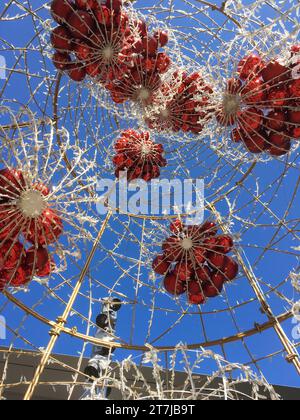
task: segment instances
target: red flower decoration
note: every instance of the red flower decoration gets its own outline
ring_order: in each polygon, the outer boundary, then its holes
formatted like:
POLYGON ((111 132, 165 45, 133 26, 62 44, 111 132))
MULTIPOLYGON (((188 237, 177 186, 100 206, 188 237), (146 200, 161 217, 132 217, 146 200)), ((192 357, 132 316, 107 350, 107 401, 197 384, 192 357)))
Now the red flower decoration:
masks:
POLYGON ((184 285, 180 280, 175 277, 177 276, 173 274, 169 274, 165 277, 164 282, 164 286, 167 291, 171 294, 176 296, 180 295, 184 293, 186 289, 184 285))
POLYGON ((168 272, 169 269, 171 264, 165 259, 164 255, 158 255, 154 260, 152 266, 154 271, 159 274, 164 275, 168 272))
POLYGON ((74 9, 74 5, 71 0, 53 0, 51 6, 51 12, 53 19, 57 22, 61 24, 66 23, 69 17, 73 11, 74 9))
POLYGON ((35 247, 31 247, 26 253, 25 261, 24 262, 23 266, 25 269, 26 273, 30 274, 31 276, 38 275, 39 277, 43 277, 38 274, 42 272, 46 269, 50 259, 47 249, 40 246, 36 249, 35 247))
POLYGON ((20 287, 30 282, 33 276, 42 277, 48 276, 54 267, 54 263, 48 252, 47 246, 57 241, 63 230, 62 218, 52 209, 48 207, 46 198, 50 193, 49 187, 41 183, 29 184, 24 175, 20 170, 12 169, 4 169, 0 171, 0 201, 1 205, 0 216, 0 289, 3 290, 5 286, 20 287), (26 251, 27 241, 35 245, 26 251))
POLYGON ((222 291, 224 282, 233 280, 238 275, 238 265, 232 258, 228 256, 233 247, 233 238, 229 235, 218 235, 218 227, 213 221, 207 221, 201 225, 191 226, 184 225, 179 219, 171 223, 172 235, 165 240, 162 245, 163 255, 157 256, 153 262, 153 268, 156 273, 160 275, 165 275, 164 286, 169 293, 176 296, 187 293, 189 303, 196 304, 200 304, 204 303, 206 299, 218 296, 222 291))
POLYGON ((62 221, 60 217, 54 210, 50 209, 46 209, 38 218, 34 218, 30 220, 28 225, 23 228, 23 234, 26 239, 33 244, 37 243, 40 245, 48 245, 56 242, 59 237, 63 232, 63 228, 62 221))
MULTIPOLYGON (((238 66, 238 72, 239 78, 228 80, 222 107, 216 113, 217 122, 225 126, 237 126, 232 129, 231 136, 233 142, 243 142, 249 152, 255 154, 266 152, 273 156, 283 156, 291 150, 291 139, 300 137, 300 121, 298 109, 300 94, 300 79, 292 80, 292 71, 295 64, 292 60, 285 65, 276 60, 265 62, 259 56, 251 54, 241 60, 238 66)), ((291 51, 291 58, 298 52, 298 46, 292 46, 291 51)))
POLYGON ((241 60, 238 65, 238 72, 240 76, 241 80, 245 80, 250 79, 257 74, 259 74, 264 67, 264 63, 260 57, 254 54, 251 54, 241 60))
POLYGON ((20 264, 25 251, 23 245, 19 242, 15 242, 10 240, 2 244, 2 245, 0 249, 0 271, 7 270, 12 270, 14 269, 20 264))
POLYGON ((0 275, 2 275, 4 280, 6 284, 12 287, 20 287, 26 285, 31 279, 31 278, 27 276, 25 271, 23 267, 19 266, 17 269, 9 271, 3 271, 0 275))
POLYGON ((272 61, 268 63, 267 63, 265 67, 263 69, 261 73, 261 75, 264 81, 275 85, 276 84, 281 81, 285 81, 289 79, 290 77, 290 72, 289 68, 283 65, 282 65, 277 61, 272 61))
POLYGON ((169 38, 167 32, 158 30, 152 36, 149 32, 145 22, 133 20, 129 23, 129 17, 122 9, 122 0, 107 0, 105 4, 100 3, 96 0, 79 0, 74 3, 59 1, 53 1, 51 7, 52 16, 61 25, 52 31, 51 38, 52 45, 56 51, 53 56, 53 63, 58 70, 65 71, 71 79, 77 82, 83 81, 87 75, 96 79, 110 92, 113 101, 119 104, 128 100, 139 101, 143 106, 151 103, 154 92, 161 86, 161 75, 167 71, 171 64, 171 58, 159 49, 167 45, 169 38))
POLYGON ((23 175, 20 171, 13 169, 2 169, 0 172, 0 197, 1 203, 4 203, 14 199, 18 198, 21 192, 25 190, 26 184, 23 175))
POLYGON ((128 180, 132 180, 140 178, 149 181, 160 176, 160 168, 166 166, 167 162, 163 156, 164 150, 163 145, 154 143, 150 138, 149 132, 143 132, 139 133, 133 130, 127 130, 123 132, 121 137, 116 141, 115 148, 117 154, 113 157, 113 162, 116 168, 116 175, 118 178, 121 171, 127 171, 128 180))
POLYGON ((153 115, 147 117, 146 121, 149 127, 160 131, 165 130, 189 132, 196 134, 200 133, 203 129, 203 124, 209 120, 210 114, 204 110, 208 108, 209 100, 212 90, 210 86, 206 84, 200 73, 194 73, 190 75, 184 72, 183 73, 175 72, 169 82, 162 85, 159 94, 170 99, 162 101, 160 96, 156 96, 153 101, 154 109, 153 115), (166 104, 161 109, 161 102, 166 104))

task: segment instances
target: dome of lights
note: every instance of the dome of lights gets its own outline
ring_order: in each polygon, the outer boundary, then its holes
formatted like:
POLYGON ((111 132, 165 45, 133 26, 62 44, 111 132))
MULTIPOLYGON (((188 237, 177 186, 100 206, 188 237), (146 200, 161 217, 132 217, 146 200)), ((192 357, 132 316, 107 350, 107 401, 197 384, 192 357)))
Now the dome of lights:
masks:
POLYGON ((63 389, 65 399, 97 400, 115 398, 132 400, 279 399, 283 396, 271 384, 299 387, 299 208, 300 71, 299 4, 296 0, 282 2, 254 0, 200 1, 56 0, 45 2, 13 1, 0 7, 2 27, 0 62, 0 309, 0 351, 4 357, 0 397, 4 399, 16 391, 26 400, 38 398, 44 388, 63 389), (11 358, 32 357, 34 369, 30 374, 12 370, 11 358), (46 373, 50 365, 57 366, 70 375, 67 379, 57 371, 54 378, 46 373))

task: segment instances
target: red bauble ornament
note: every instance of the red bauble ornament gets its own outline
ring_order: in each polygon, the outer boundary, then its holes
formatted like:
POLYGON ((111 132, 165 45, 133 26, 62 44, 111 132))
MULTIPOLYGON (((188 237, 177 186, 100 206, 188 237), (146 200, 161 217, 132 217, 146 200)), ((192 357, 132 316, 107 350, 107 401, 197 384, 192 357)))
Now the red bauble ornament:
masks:
POLYGON ((154 36, 159 42, 159 46, 163 48, 164 47, 168 44, 169 40, 169 36, 167 32, 165 31, 159 31, 155 32, 154 36))
POLYGON ((171 60, 169 56, 165 53, 159 53, 156 58, 155 66, 158 71, 160 74, 164 74, 169 68, 171 64, 171 60))
POLYGON ((288 115, 288 121, 291 123, 296 124, 300 124, 300 109, 298 110, 289 110, 288 115))
POLYGON ((60 52, 67 52, 72 51, 73 47, 73 42, 70 35, 68 30, 64 27, 63 26, 59 26, 52 31, 51 36, 51 42, 53 47, 60 52))
POLYGON ((261 78, 255 78, 246 82, 246 83, 241 92, 243 102, 247 104, 258 103, 260 103, 264 101, 265 97, 265 89, 262 82, 261 78))
POLYGON ((220 272, 214 272, 211 277, 212 283, 220 290, 222 290, 223 284, 225 283, 226 279, 222 273, 220 272))
POLYGON ((13 169, 2 169, 0 172, 0 201, 5 202, 12 200, 17 199, 24 190, 25 190, 26 184, 24 177, 21 171, 13 169))
POLYGON ((215 250, 220 253, 225 254, 229 253, 232 250, 233 246, 233 240, 231 236, 227 235, 222 235, 224 236, 219 236, 215 239, 217 240, 216 243, 215 250))
POLYGON ((239 268, 238 263, 230 257, 226 256, 225 257, 224 264, 221 270, 224 275, 225 279, 225 281, 230 281, 234 279, 238 274, 239 268))
POLYGON ((23 245, 19 242, 15 242, 11 240, 9 240, 3 244, 0 249, 0 271, 5 270, 12 270, 16 268, 17 266, 21 264, 22 257, 24 254, 24 249, 23 245))
POLYGON ((29 280, 27 276, 25 271, 22 266, 17 267, 19 268, 12 270, 8 271, 4 271, 0 274, 3 276, 3 282, 5 281, 6 284, 11 287, 19 287, 24 285, 28 283, 29 280))
POLYGON ((125 153, 121 153, 116 155, 115 155, 113 159, 113 164, 121 170, 121 169, 125 169, 126 167, 130 167, 133 163, 133 161, 128 158, 125 153))
POLYGON ((67 22, 69 17, 73 11, 74 9, 74 5, 71 0, 53 0, 51 6, 51 13, 54 20, 60 24, 66 23, 67 22))
POLYGON ((25 261, 24 262, 24 266, 26 270, 31 276, 38 275, 38 272, 44 270, 50 258, 47 249, 42 247, 37 247, 39 248, 31 247, 26 253, 25 261))
POLYGON ((190 265, 185 262, 179 262, 175 267, 173 273, 179 281, 185 282, 191 279, 192 276, 194 271, 192 267, 190 265))
POLYGON ((106 6, 112 10, 117 14, 119 14, 122 8, 122 0, 107 0, 106 2, 106 6))
POLYGON ((296 45, 298 44, 294 45, 293 45, 290 50, 291 52, 292 57, 294 55, 296 55, 300 53, 300 45, 296 45))
POLYGON ((218 240, 216 237, 207 237, 209 238, 205 238, 203 242, 204 244, 204 249, 207 251, 213 251, 217 250, 218 240))
POLYGON ((92 15, 85 11, 80 11, 73 12, 68 18, 68 28, 74 37, 88 40, 88 36, 91 31, 93 31, 94 26, 95 22, 92 16, 92 15))
POLYGON ((274 84, 280 82, 278 81, 286 80, 288 79, 290 74, 290 70, 286 67, 282 65, 277 61, 271 61, 264 67, 261 73, 262 77, 265 82, 274 83, 274 84))
POLYGON ((211 278, 211 272, 208 266, 201 266, 195 270, 195 277, 196 281, 206 282, 210 280, 211 278))
POLYGON ((77 57, 80 61, 88 60, 92 55, 93 54, 91 46, 83 42, 77 44, 74 49, 77 57))
POLYGON ((62 71, 68 69, 68 67, 72 64, 70 55, 66 53, 57 52, 53 55, 52 60, 54 65, 57 69, 62 71))
POLYGON ((243 141, 249 152, 256 154, 261 153, 268 148, 268 146, 265 133, 261 131, 262 132, 254 132, 246 133, 243 137, 243 141))
POLYGON ((227 81, 227 92, 234 95, 238 94, 241 90, 243 84, 242 83, 240 79, 236 79, 232 78, 227 81))
POLYGON ((89 1, 90 0, 75 0, 75 3, 77 7, 84 10, 85 9, 86 9, 90 6, 89 1))
POLYGON ((180 238, 172 236, 165 241, 164 242, 162 246, 163 251, 167 261, 173 262, 175 261, 179 261, 183 255, 183 250, 180 244, 180 238))
POLYGON ((262 59, 258 56, 254 54, 251 54, 246 57, 245 57, 239 62, 237 70, 239 74, 241 79, 244 80, 251 78, 255 75, 258 75, 260 71, 263 67, 264 65, 262 59))
POLYGON ((58 237, 62 234, 63 230, 63 225, 62 220, 55 211, 51 209, 47 209, 36 219, 31 220, 28 230, 27 227, 24 228, 23 233, 26 239, 30 242, 34 244, 45 245, 53 243, 57 241, 58 237))
POLYGON ((243 130, 247 132, 258 130, 262 124, 263 120, 263 112, 259 109, 252 107, 238 113, 238 117, 239 123, 243 130))
POLYGON ((211 278, 211 281, 206 283, 203 287, 203 291, 204 295, 208 298, 213 298, 219 295, 222 291, 225 280, 224 276, 220 273, 214 273, 211 278))
POLYGON ((98 1, 96 0, 75 0, 76 6, 81 9, 84 10, 91 10, 96 9, 99 5, 98 1))
POLYGON ((110 25, 111 22, 112 24, 112 16, 111 11, 105 6, 100 7, 102 8, 97 9, 96 13, 95 13, 98 23, 102 25, 110 25))
POLYGON ((154 37, 145 37, 143 40, 143 46, 145 51, 145 55, 148 56, 153 57, 157 54, 158 46, 158 40, 154 37))
POLYGON ((210 266, 214 269, 223 267, 225 258, 224 254, 223 254, 216 252, 212 252, 208 253, 208 262, 210 266))
POLYGON ((69 66, 68 70, 68 74, 69 76, 73 81, 80 82, 84 80, 87 73, 86 72, 86 68, 81 64, 73 64, 73 63, 69 66))
POLYGON ((186 289, 184 283, 180 281, 179 280, 173 273, 171 273, 166 276, 164 280, 164 286, 167 292, 171 294, 176 296, 180 295, 184 293, 186 289))
POLYGON ((193 250, 193 256, 195 261, 197 265, 201 265, 202 264, 206 261, 206 250, 203 248, 195 247, 193 250))
POLYGON ((190 304, 197 304, 197 305, 205 303, 205 297, 203 293, 202 287, 200 286, 199 282, 195 281, 190 281, 188 284, 188 300, 190 304))
POLYGON ((285 124, 287 117, 285 113, 281 111, 270 111, 265 118, 266 124, 267 127, 272 130, 276 131, 280 131, 284 129, 285 128, 285 124))
POLYGON ((297 139, 299 139, 300 137, 300 127, 293 127, 291 128, 289 133, 290 137, 297 139))
POLYGON ((202 224, 201 229, 202 233, 206 236, 215 236, 217 233, 218 229, 217 224, 211 221, 207 221, 202 224))
POLYGON ((7 284, 7 282, 5 276, 5 272, 0 272, 0 292, 3 292, 4 291, 7 284))
POLYGON ((43 269, 38 269, 36 272, 36 276, 42 278, 50 276, 51 272, 55 269, 55 264, 51 257, 46 264, 43 269))
POLYGON ((290 151, 291 147, 291 143, 290 138, 282 134, 271 133, 268 140, 269 142, 269 146, 271 143, 271 147, 269 147, 269 153, 273 156, 281 156, 285 155, 290 151))
POLYGON ((281 107, 285 105, 287 105, 289 97, 289 93, 287 88, 283 86, 279 87, 275 87, 270 89, 267 95, 267 99, 270 107, 281 107))
POLYGON ((288 87, 289 87, 289 90, 290 96, 298 98, 300 98, 300 78, 292 81, 291 82, 288 87))
POLYGON ((36 183, 38 184, 33 185, 33 189, 34 189, 42 193, 42 195, 46 197, 47 196, 50 194, 50 188, 45 185, 41 183, 36 183))
POLYGON ((170 262, 167 261, 165 256, 163 255, 158 255, 154 260, 152 265, 153 269, 157 274, 164 275, 169 271, 170 267, 170 262))
MULTIPOLYGON (((194 134, 200 133, 203 129, 203 122, 205 118, 208 120, 212 117, 203 111, 203 107, 209 102, 209 94, 213 92, 198 72, 188 75, 186 72, 180 73, 178 71, 173 73, 172 77, 168 84, 163 84, 161 88, 167 97, 170 90, 170 86, 174 87, 176 94, 171 100, 167 102, 165 107, 156 117, 148 118, 146 121, 150 128, 155 129, 159 131, 164 130, 170 130, 174 132, 179 132, 180 130, 184 132, 191 132, 194 134), (192 96, 197 95, 197 97, 192 96)), ((155 93, 153 101, 155 102, 155 93)))
POLYGON ((10 217, 8 213, 4 215, 4 212, 0 212, 0 240, 7 239, 14 239, 18 234, 15 224, 12 223, 13 219, 10 217))
POLYGON ((172 233, 176 234, 180 233, 183 229, 183 223, 180 219, 176 219, 175 221, 170 224, 170 229, 172 233))
POLYGON ((86 65, 85 71, 87 72, 85 73, 92 77, 95 77, 101 73, 98 63, 93 63, 86 65))
POLYGON ((6 240, 12 240, 16 241, 18 236, 20 232, 20 226, 21 216, 16 216, 12 210, 12 212, 8 210, 0 210, 0 239, 1 241, 6 240))

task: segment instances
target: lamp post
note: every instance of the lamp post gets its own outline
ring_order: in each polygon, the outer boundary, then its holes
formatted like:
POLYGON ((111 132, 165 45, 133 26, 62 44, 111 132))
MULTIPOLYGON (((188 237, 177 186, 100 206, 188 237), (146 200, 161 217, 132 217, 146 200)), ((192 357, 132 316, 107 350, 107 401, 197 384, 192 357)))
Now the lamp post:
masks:
MULTIPOLYGON (((117 318, 117 313, 121 307, 121 301, 117 298, 106 298, 102 300, 102 306, 101 313, 97 316, 96 321, 97 329, 95 335, 96 338, 109 342, 114 340, 114 336, 117 318)), ((103 371, 107 370, 111 360, 110 358, 111 354, 115 349, 113 348, 93 345, 91 357, 84 371, 85 375, 89 376, 90 378, 89 382, 94 382, 101 377, 103 371)), ((100 397, 108 398, 111 391, 111 389, 104 383, 103 389, 97 388, 96 394, 100 397)), ((91 388, 90 386, 86 388, 86 392, 82 398, 88 398, 91 394, 91 388)))

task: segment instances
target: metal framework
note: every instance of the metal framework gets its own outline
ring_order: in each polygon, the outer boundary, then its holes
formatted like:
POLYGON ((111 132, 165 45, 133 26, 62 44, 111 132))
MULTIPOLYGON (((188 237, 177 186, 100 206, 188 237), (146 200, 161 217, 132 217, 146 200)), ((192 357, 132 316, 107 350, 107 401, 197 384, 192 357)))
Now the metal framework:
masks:
MULTIPOLYGON (((37 388, 44 383, 42 377, 45 368, 53 359, 53 352, 63 336, 63 341, 77 339, 74 347, 80 354, 78 367, 74 372, 74 381, 68 384, 71 396, 73 387, 84 384, 81 362, 88 344, 118 349, 124 357, 130 353, 147 355, 152 351, 153 370, 159 366, 154 356, 163 360, 167 369, 171 356, 179 350, 173 332, 187 327, 186 320, 192 318, 198 320, 191 325, 196 332, 187 338, 183 333, 181 358, 185 359, 188 350, 213 349, 220 352, 225 361, 232 345, 237 344, 245 354, 239 366, 252 367, 260 374, 264 374, 264 362, 274 358, 282 370, 281 355, 294 368, 295 376, 300 374, 299 344, 284 326, 294 317, 293 306, 297 296, 291 280, 299 274, 299 218, 297 212, 299 197, 299 152, 296 147, 288 157, 263 163, 242 153, 234 160, 227 148, 215 148, 204 134, 183 141, 177 136, 165 134, 156 136, 164 143, 169 164, 166 176, 190 177, 201 174, 208 185, 205 209, 218 223, 224 233, 233 234, 238 241, 234 252, 240 267, 240 274, 232 299, 230 287, 207 307, 189 307, 179 299, 167 298, 151 269, 151 261, 166 232, 166 223, 185 215, 162 216, 119 214, 111 208, 98 224, 97 233, 91 232, 82 243, 82 258, 65 254, 69 265, 75 270, 53 273, 45 285, 29 286, 29 294, 34 287, 36 299, 34 305, 26 294, 4 290, 0 312, 7 317, 11 350, 19 340, 36 352, 42 343, 25 328, 32 320, 44 332, 48 329, 50 340, 40 352, 40 362, 31 381, 24 381, 28 385, 24 400, 32 399, 37 388), (124 315, 127 331, 112 332, 112 341, 96 338, 92 331, 94 326, 92 306, 108 294, 119 298, 124 306, 124 315), (254 355, 251 339, 266 334, 275 343, 262 355, 254 355), (214 321, 222 323, 226 319, 230 328, 212 330, 214 321), (17 308, 19 326, 9 320, 12 308, 17 308), (275 261, 277 256, 286 258, 286 268, 281 271, 275 261), (267 278, 269 272, 264 265, 264 256, 268 264, 274 263, 273 278, 267 278), (286 202, 282 210, 277 201, 284 195, 286 202), (269 166, 274 173, 262 179, 269 166), (160 329, 154 322, 159 322, 160 315, 164 320, 160 329), (139 335, 140 322, 144 322, 143 335, 139 335), (50 317, 46 305, 54 304, 50 317), (243 286, 240 293, 236 291, 240 282, 243 286), (251 315, 251 322, 241 319, 251 315), (108 271, 113 279, 107 280, 108 271)), ((97 197, 91 185, 78 174, 73 161, 65 147, 65 129, 72 144, 80 148, 85 159, 95 159, 95 171, 98 177, 111 171, 112 142, 127 124, 140 128, 142 124, 141 120, 124 121, 114 112, 101 108, 98 101, 85 86, 75 85, 60 74, 55 73, 48 58, 49 22, 44 20, 48 9, 29 0, 21 2, 10 0, 0 12, 0 16, 9 34, 1 33, 2 53, 10 52, 14 59, 7 60, 6 79, 0 87, 0 96, 6 100, 11 97, 14 84, 20 78, 26 92, 18 93, 9 104, 13 113, 21 107, 32 110, 32 120, 5 122, 1 127, 1 141, 18 131, 18 138, 27 138, 25 131, 33 125, 39 127, 52 126, 55 152, 60 155, 68 173, 89 197, 91 203, 97 204, 97 197), (22 22, 32 30, 27 39, 16 42, 12 39, 13 29, 22 22), (37 56, 40 68, 35 67, 37 56)), ((274 1, 253 1, 246 12, 239 1, 224 1, 220 7, 206 1, 182 1, 182 7, 172 0, 157 3, 149 0, 146 5, 139 1, 134 5, 140 12, 165 21, 172 29, 182 48, 182 55, 191 67, 203 66, 210 55, 223 48, 236 37, 258 37, 269 37, 273 30, 284 26, 297 39, 296 21, 299 3, 291 0, 280 6, 274 1), (268 13, 272 14, 272 22, 268 24, 268 13)), ((5 370, 0 383, 0 396, 12 385, 7 383, 5 370)), ((108 376, 104 375, 93 384, 100 387, 108 376)), ((218 374, 222 376, 227 369, 219 366, 218 374)), ((206 398, 201 391, 192 396, 206 398)), ((86 211, 84 200, 81 201, 82 212, 86 211)), ((185 361, 190 368, 193 374, 192 362, 185 361)), ((175 391, 165 390, 164 396, 175 391)), ((90 217, 98 218, 94 210, 90 217)), ((67 243, 62 243, 61 248, 68 247, 67 243)))

